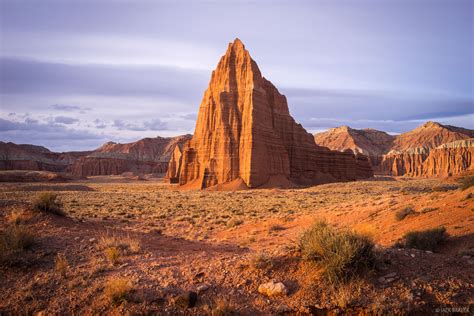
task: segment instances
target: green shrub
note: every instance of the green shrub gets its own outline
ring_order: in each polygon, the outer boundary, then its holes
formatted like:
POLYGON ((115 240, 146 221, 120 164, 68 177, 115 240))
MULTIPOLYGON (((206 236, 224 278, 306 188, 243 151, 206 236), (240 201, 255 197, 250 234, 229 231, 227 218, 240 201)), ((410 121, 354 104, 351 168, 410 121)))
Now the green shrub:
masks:
POLYGON ((65 214, 62 209, 62 205, 57 201, 57 194, 50 192, 44 192, 39 194, 33 202, 33 210, 41 212, 54 214, 57 215, 64 216, 65 214))
POLYGON ((440 243, 447 239, 446 227, 439 227, 422 231, 414 231, 406 233, 403 238, 401 246, 408 248, 413 248, 417 249, 435 251, 440 243))
POLYGON ((469 176, 462 178, 460 181, 461 185, 460 186, 461 190, 465 190, 473 186, 474 186, 474 176, 469 176))
POLYGON ((411 215, 416 214, 415 210, 411 207, 407 207, 403 209, 396 212, 395 214, 395 218, 399 221, 403 220, 404 219, 408 216, 411 215))
POLYGON ((321 221, 316 223, 305 232, 303 234, 300 239, 300 247, 304 260, 314 261, 324 269, 324 275, 330 283, 337 283, 348 280, 365 268, 372 266, 375 262, 374 243, 368 236, 360 235, 354 232, 348 231, 337 231, 326 223, 321 221))

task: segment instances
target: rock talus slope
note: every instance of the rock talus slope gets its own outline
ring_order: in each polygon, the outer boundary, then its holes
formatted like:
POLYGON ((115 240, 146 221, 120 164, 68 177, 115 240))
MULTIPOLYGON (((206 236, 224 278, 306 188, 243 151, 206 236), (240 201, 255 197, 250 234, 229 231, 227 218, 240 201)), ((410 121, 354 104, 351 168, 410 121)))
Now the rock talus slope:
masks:
MULTIPOLYGON (((301 125, 296 123, 289 113, 286 97, 280 94, 273 84, 262 76, 258 67, 240 40, 236 40, 229 44, 226 54, 221 58, 215 71, 213 71, 209 85, 203 96, 193 138, 183 146, 180 157, 179 184, 194 188, 206 188, 222 184, 239 182, 247 187, 274 186, 282 186, 295 184, 310 184, 337 181, 345 181, 371 177, 372 173, 367 159, 361 156, 357 158, 352 152, 336 152, 316 145, 311 134, 307 133, 301 125)), ((176 170, 177 162, 172 158, 173 164, 169 169, 176 170)))

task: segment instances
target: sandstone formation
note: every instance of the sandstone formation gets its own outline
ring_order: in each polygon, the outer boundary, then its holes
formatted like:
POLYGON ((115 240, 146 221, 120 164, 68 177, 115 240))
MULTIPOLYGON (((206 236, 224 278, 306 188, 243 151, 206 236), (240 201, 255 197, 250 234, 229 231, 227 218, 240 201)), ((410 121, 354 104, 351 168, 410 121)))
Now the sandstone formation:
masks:
POLYGON ((474 137, 474 131, 467 129, 451 126, 429 121, 413 130, 394 137, 377 131, 378 136, 384 134, 390 137, 378 137, 379 142, 374 143, 367 141, 366 130, 356 130, 346 127, 331 129, 324 133, 315 134, 315 142, 320 145, 325 145, 332 149, 341 150, 349 149, 355 152, 361 152, 367 154, 370 158, 374 172, 380 174, 398 176, 444 176, 461 173, 470 169, 471 144, 469 139, 474 137))
POLYGON ((237 187, 288 186, 295 184, 307 185, 327 182, 353 180, 373 176, 367 159, 363 156, 356 157, 353 152, 338 152, 316 145, 311 134, 307 133, 301 125, 296 123, 289 113, 286 97, 280 94, 273 84, 262 76, 258 67, 240 40, 237 39, 229 45, 226 53, 221 59, 212 74, 210 82, 202 100, 193 138, 183 146, 182 153, 177 152, 170 168, 175 174, 179 172, 179 177, 173 177, 180 185, 192 188, 205 188, 228 185, 237 187))
POLYGON ((167 138, 158 137, 154 138, 146 138, 133 143, 121 144, 110 142, 93 151, 55 153, 41 146, 27 145, 0 142, 0 170, 20 170, 43 171, 70 173, 75 177, 102 175, 119 175, 126 172, 141 174, 151 173, 162 174, 167 173, 168 162, 176 146, 181 145, 192 137, 189 135, 167 138))
POLYGON ((105 144, 88 155, 80 158, 73 163, 71 167, 71 173, 75 176, 119 175, 125 172, 131 172, 139 174, 156 173, 162 174, 167 172, 168 163, 176 146, 190 139, 190 135, 167 138, 160 137, 152 138, 145 138, 133 143, 121 144, 110 142, 105 144))
POLYGON ((384 132, 373 129, 363 129, 361 130, 353 129, 347 126, 343 126, 336 128, 332 128, 325 132, 319 133, 314 135, 316 144, 327 147, 332 150, 343 151, 349 149, 355 153, 359 153, 368 156, 372 165, 375 166, 380 163, 381 156, 389 151, 393 144, 395 137, 384 132))

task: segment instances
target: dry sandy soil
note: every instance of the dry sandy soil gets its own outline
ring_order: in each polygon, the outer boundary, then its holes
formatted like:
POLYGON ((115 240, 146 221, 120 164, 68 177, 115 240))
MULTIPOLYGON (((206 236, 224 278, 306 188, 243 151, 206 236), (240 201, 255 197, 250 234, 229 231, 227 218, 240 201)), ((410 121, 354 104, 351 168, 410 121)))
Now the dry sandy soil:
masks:
POLYGON ((23 212, 23 225, 34 233, 35 240, 33 246, 0 266, 0 314, 11 314, 43 312, 50 314, 135 313, 194 314, 307 313, 371 311, 392 314, 404 314, 410 312, 467 311, 474 301, 474 186, 466 190, 455 189, 455 180, 391 178, 323 185, 302 189, 269 189, 228 192, 198 191, 181 191, 158 180, 134 181, 118 177, 98 177, 87 180, 62 183, 0 183, 0 230, 5 230, 12 213, 23 212), (346 284, 331 287, 321 276, 321 269, 313 263, 302 260, 298 245, 299 235, 317 219, 324 219, 339 229, 351 229, 371 236, 376 243, 378 258, 375 268, 364 273, 346 284), (450 237, 436 252, 394 247, 395 243, 407 232, 442 226, 446 227, 450 237), (55 191, 67 216, 31 212, 31 203, 40 191, 55 191), (113 303, 106 288, 109 281, 124 278, 132 287, 125 301, 113 303), (268 297, 258 292, 259 285, 272 280, 283 282, 288 290, 288 295, 268 297), (130 247, 122 247, 114 260, 104 249, 113 237, 130 247), (195 307, 187 308, 181 297, 186 291, 194 291, 199 295, 195 307), (395 213, 409 206, 416 212, 401 220, 396 220, 395 213), (64 255, 63 266, 57 264, 58 254, 64 255))

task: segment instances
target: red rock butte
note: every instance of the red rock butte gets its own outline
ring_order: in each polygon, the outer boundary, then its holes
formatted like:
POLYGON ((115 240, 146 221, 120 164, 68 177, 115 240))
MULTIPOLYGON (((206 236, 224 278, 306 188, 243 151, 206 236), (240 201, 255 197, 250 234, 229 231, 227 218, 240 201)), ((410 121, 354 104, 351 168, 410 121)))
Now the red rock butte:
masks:
POLYGON ((312 136, 291 117, 285 96, 281 94, 272 83, 263 77, 257 65, 240 40, 236 40, 229 44, 226 54, 221 58, 211 77, 209 85, 203 96, 193 137, 171 156, 168 178, 184 187, 200 189, 208 188, 227 189, 237 189, 263 187, 290 187, 296 185, 308 185, 340 181, 349 181, 371 177, 373 173, 366 157, 362 155, 355 155, 351 152, 338 152, 316 145, 312 136))

